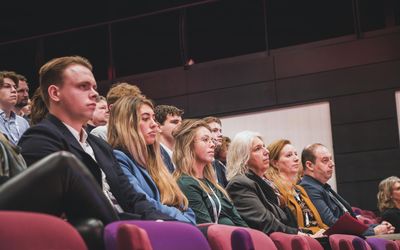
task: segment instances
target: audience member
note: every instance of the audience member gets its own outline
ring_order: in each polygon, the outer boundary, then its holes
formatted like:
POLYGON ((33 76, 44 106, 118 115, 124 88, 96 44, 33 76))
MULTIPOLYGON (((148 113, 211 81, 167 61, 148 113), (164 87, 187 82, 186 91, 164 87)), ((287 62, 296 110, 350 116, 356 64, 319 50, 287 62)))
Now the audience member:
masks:
POLYGON ((39 86, 35 91, 32 97, 31 106, 32 104, 31 110, 30 123, 32 126, 37 124, 45 118, 48 113, 48 110, 45 103, 44 102, 41 93, 41 89, 39 86))
POLYGON ((22 75, 18 74, 17 75, 18 80, 17 97, 17 102, 14 109, 17 114, 23 117, 29 121, 29 119, 28 115, 24 113, 22 109, 26 106, 28 105, 29 99, 29 88, 26 77, 22 75))
POLYGON ((204 120, 184 120, 180 126, 172 133, 176 140, 174 149, 173 160, 177 168, 174 173, 179 185, 189 201, 189 206, 195 213, 197 223, 214 223, 247 227, 247 225, 240 216, 228 196, 225 190, 217 183, 215 173, 211 164, 214 158, 215 145, 214 145, 210 128, 204 120))
POLYGON ((286 213, 279 207, 280 203, 276 193, 273 187, 273 183, 266 178, 265 173, 269 166, 269 152, 266 148, 262 138, 258 133, 248 131, 244 131, 236 134, 229 148, 227 156, 227 175, 229 182, 226 189, 233 201, 236 208, 241 216, 251 228, 257 229, 268 234, 275 232, 282 232, 292 234, 298 234, 297 224, 290 212, 286 213))
MULTIPOLYGON (((304 167, 304 175, 300 183, 300 184, 307 192, 312 201, 319 212, 323 221, 326 225, 331 226, 345 213, 350 213, 354 218, 355 216, 349 203, 333 190, 327 182, 332 177, 333 171, 335 165, 333 160, 332 155, 324 145, 317 143, 308 146, 303 149, 301 161, 304 167)), ((384 221, 379 225, 372 224, 364 233, 364 236, 393 233, 394 229, 390 223, 384 221)))
POLYGON ((395 176, 391 176, 381 181, 379 185, 379 191, 377 195, 378 201, 378 207, 381 213, 381 218, 386 221, 392 224, 395 228, 394 233, 400 233, 400 178, 395 176))
MULTIPOLYGON (((112 85, 107 94, 106 98, 109 111, 111 111, 111 109, 114 103, 120 98, 124 96, 133 96, 142 95, 142 94, 139 88, 135 85, 134 85, 124 82, 120 83, 116 83, 112 85)), ((92 134, 106 141, 107 141, 107 125, 100 125, 95 128, 91 131, 91 135, 92 134)))
MULTIPOLYGON (((222 144, 223 135, 222 134, 222 124, 219 118, 209 116, 211 117, 207 117, 203 118, 203 119, 208 125, 211 129, 212 136, 216 151, 222 144)), ((214 159, 213 163, 212 161, 212 166, 213 166, 217 176, 217 180, 220 185, 224 187, 226 187, 226 186, 228 182, 226 178, 226 167, 221 161, 214 159)))
POLYGON ((297 221, 297 226, 302 229, 308 229, 314 234, 321 232, 328 228, 328 226, 324 224, 319 213, 303 188, 296 184, 299 179, 299 173, 301 170, 301 163, 296 150, 289 140, 281 139, 269 145, 268 149, 270 153, 270 168, 268 168, 267 173, 268 179, 272 180, 276 186, 278 190, 283 204, 287 206, 295 217, 297 221))
POLYGON ((98 126, 103 126, 107 124, 109 117, 109 111, 108 106, 106 100, 106 98, 102 96, 98 96, 96 99, 96 107, 93 113, 93 115, 91 119, 87 122, 86 129, 87 133, 89 133, 95 128, 98 126))
POLYGON ((175 142, 174 136, 173 138, 172 132, 175 128, 181 124, 184 111, 174 106, 164 105, 157 105, 154 110, 157 122, 159 123, 161 132, 160 133, 160 147, 162 158, 170 173, 174 173, 175 167, 172 161, 172 155, 175 142))
POLYGON ((216 148, 215 155, 215 160, 217 160, 221 162, 222 164, 226 166, 226 159, 229 146, 230 146, 231 140, 229 137, 225 136, 223 136, 221 146, 216 148))
POLYGON ((153 109, 153 105, 151 101, 141 96, 126 96, 119 99, 113 106, 108 127, 108 143, 115 149, 114 154, 133 188, 137 191, 146 195, 147 200, 153 204, 159 211, 181 221, 195 224, 195 217, 193 211, 188 208, 188 201, 178 186, 176 182, 165 166, 161 158, 160 150, 160 146, 157 140, 158 128, 153 109))
POLYGON ((14 72, 8 71, 0 71, 0 132, 4 134, 8 138, 10 142, 16 145, 22 135, 29 127, 29 123, 25 119, 18 115, 13 111, 17 102, 18 77, 14 72))
POLYGON ((121 218, 144 219, 172 219, 172 218, 156 211, 153 205, 147 201, 145 196, 135 191, 131 186, 127 178, 123 173, 116 160, 110 147, 105 141, 86 133, 83 127, 92 116, 96 105, 95 100, 98 94, 96 90, 96 82, 92 72, 92 66, 87 59, 77 56, 56 58, 51 60, 41 67, 39 72, 41 92, 43 99, 50 113, 41 122, 27 130, 18 144, 22 149, 22 154, 29 166, 51 153, 64 150, 70 152, 83 162, 93 175, 110 203, 121 218))

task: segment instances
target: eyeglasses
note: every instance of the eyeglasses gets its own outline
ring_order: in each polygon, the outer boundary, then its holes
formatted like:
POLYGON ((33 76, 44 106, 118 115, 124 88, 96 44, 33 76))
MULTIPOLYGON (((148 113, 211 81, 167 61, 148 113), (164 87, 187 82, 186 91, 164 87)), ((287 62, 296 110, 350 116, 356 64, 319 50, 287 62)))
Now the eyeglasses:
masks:
POLYGON ((197 140, 194 141, 197 142, 201 142, 205 144, 210 144, 210 143, 214 144, 214 139, 211 137, 203 137, 197 140))

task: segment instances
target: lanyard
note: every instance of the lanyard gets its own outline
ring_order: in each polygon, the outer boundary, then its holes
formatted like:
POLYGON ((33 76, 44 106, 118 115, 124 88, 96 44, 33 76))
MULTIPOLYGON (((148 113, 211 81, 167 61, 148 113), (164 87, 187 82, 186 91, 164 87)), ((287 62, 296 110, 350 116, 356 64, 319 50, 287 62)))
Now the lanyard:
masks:
POLYGON ((212 193, 216 199, 218 204, 218 210, 217 212, 217 207, 215 202, 210 195, 206 192, 207 195, 209 200, 210 200, 213 210, 214 216, 214 223, 217 224, 218 224, 218 219, 221 212, 221 204, 220 200, 214 191, 208 183, 206 181, 206 183, 212 192, 212 193))

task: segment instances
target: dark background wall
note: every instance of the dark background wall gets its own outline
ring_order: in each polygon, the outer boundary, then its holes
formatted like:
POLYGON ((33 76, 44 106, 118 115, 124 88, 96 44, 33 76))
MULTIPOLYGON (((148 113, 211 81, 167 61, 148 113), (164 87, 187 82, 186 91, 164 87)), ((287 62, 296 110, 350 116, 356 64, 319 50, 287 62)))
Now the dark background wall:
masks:
POLYGON ((338 191, 354 205, 367 209, 376 209, 377 182, 390 175, 399 175, 400 158, 399 139, 395 99, 395 91, 400 89, 400 0, 381 0, 359 1, 338 0, 329 2, 313 0, 296 3, 288 0, 220 1, 195 1, 183 0, 149 4, 127 3, 100 4, 96 6, 81 4, 79 8, 65 6, 66 13, 55 12, 50 14, 37 6, 13 6, 10 2, 9 11, 0 19, 0 69, 14 70, 27 76, 33 90, 37 85, 37 70, 44 62, 54 57, 75 54, 85 56, 93 63, 100 93, 105 94, 111 83, 118 81, 127 81, 138 85, 144 93, 158 103, 171 104, 184 108, 186 117, 200 117, 208 115, 222 115, 291 106, 324 100, 330 102, 334 150, 337 167, 338 191), (197 62, 189 67, 183 67, 190 58, 197 62))

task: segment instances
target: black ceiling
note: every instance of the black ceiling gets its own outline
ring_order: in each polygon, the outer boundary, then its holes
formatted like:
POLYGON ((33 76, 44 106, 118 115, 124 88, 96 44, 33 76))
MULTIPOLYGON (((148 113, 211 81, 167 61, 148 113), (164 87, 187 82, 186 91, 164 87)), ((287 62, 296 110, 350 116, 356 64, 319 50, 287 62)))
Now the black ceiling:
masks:
POLYGON ((71 0, 67 1, 3 1, 1 5, 3 10, 0 16, 0 43, 61 31, 79 27, 113 21, 126 18, 165 11, 214 2, 216 0, 147 0, 115 1, 82 1, 71 0))
POLYGON ((9 1, 2 3, 2 13, 0 17, 0 69, 14 70, 27 76, 31 81, 36 82, 38 68, 46 61, 51 58, 65 55, 78 54, 86 57, 93 63, 95 75, 98 80, 110 79, 110 68, 114 69, 115 74, 111 74, 112 78, 125 76, 183 65, 187 58, 193 58, 196 63, 262 51, 379 29, 387 27, 389 17, 393 17, 396 25, 400 25, 400 0, 338 0, 332 1, 310 0, 304 1, 282 0, 172 0, 90 1, 91 2, 71 0, 46 2, 38 1, 17 2, 9 1))

